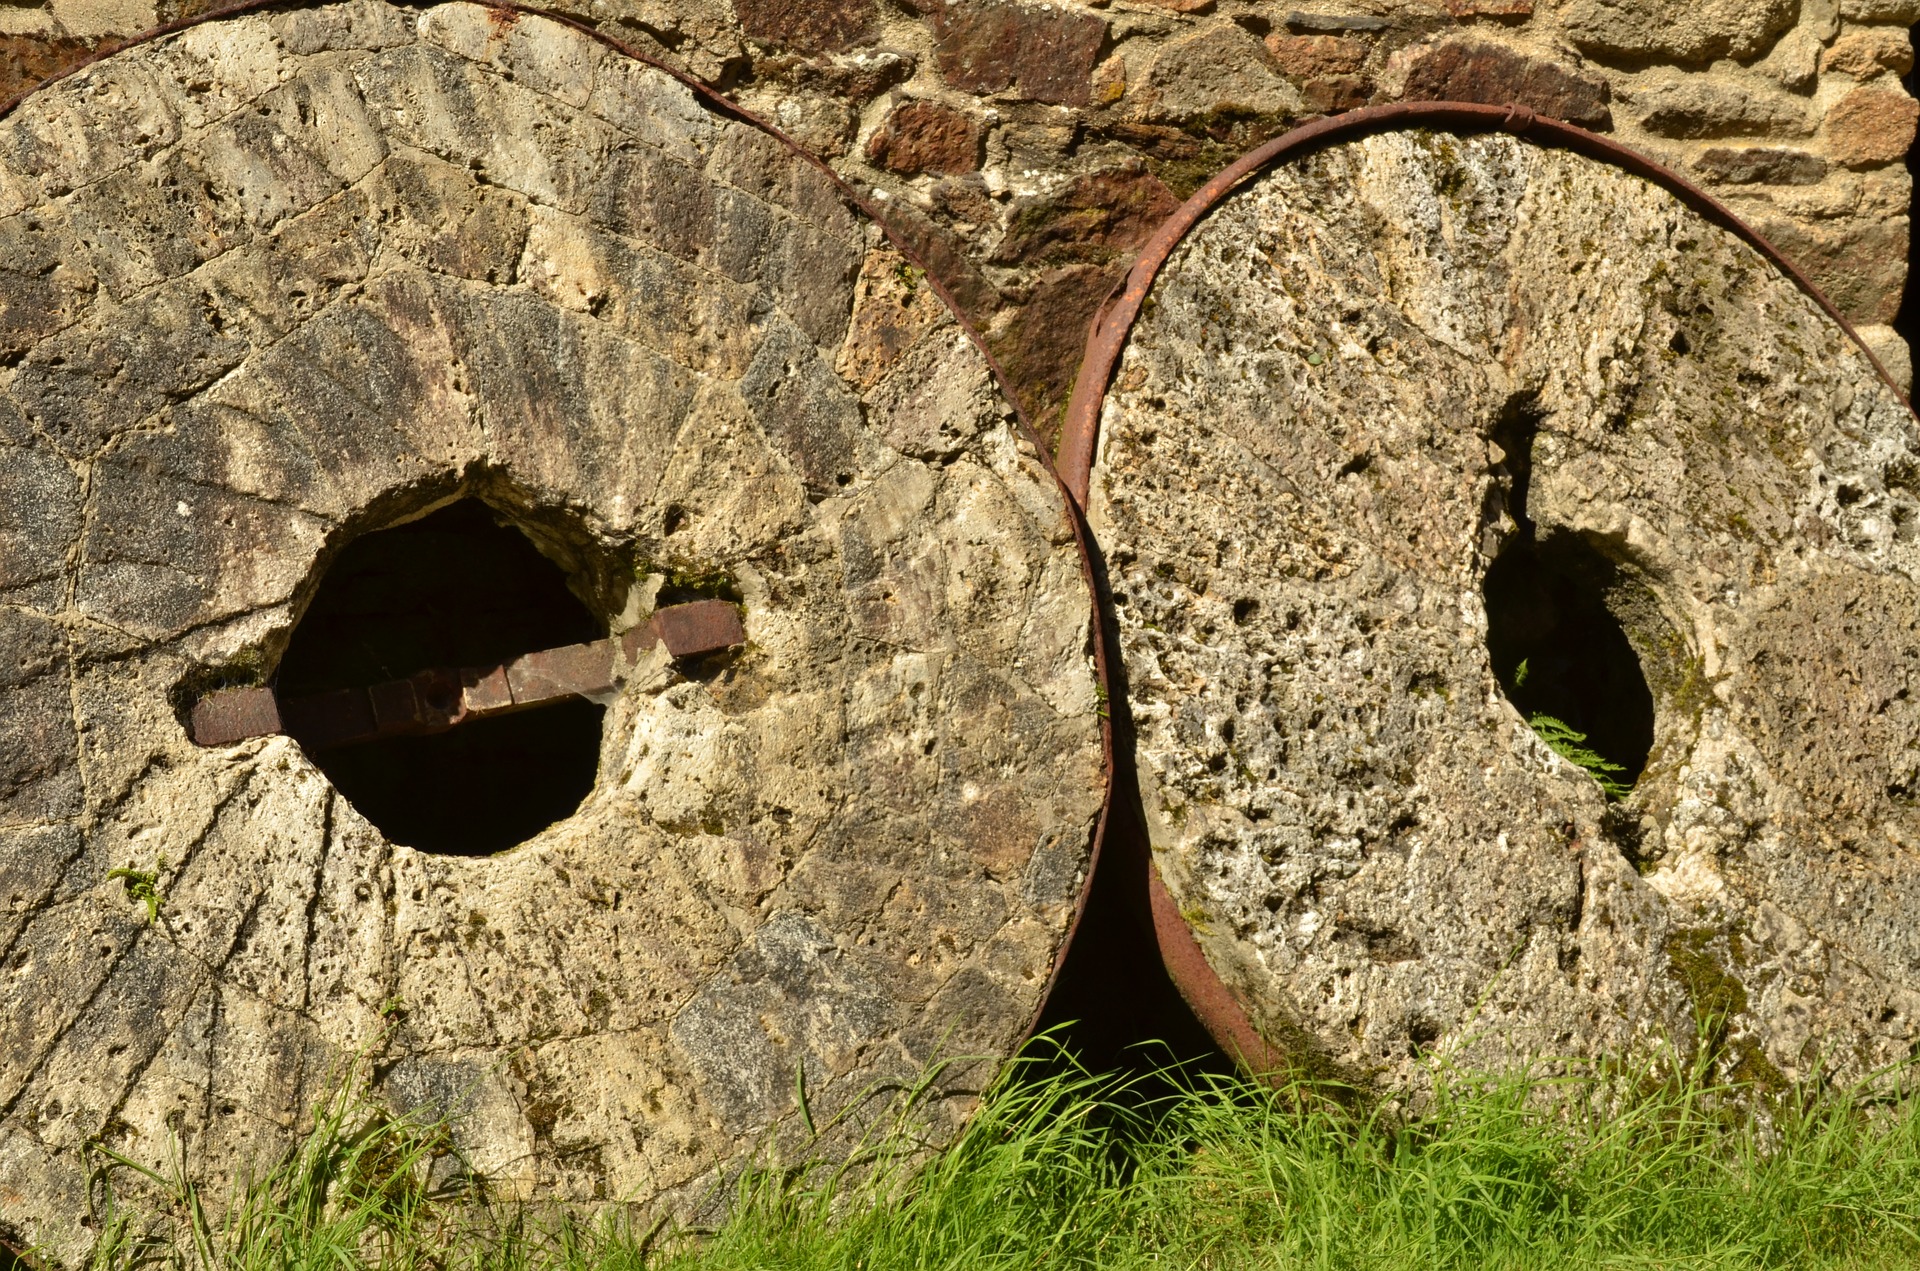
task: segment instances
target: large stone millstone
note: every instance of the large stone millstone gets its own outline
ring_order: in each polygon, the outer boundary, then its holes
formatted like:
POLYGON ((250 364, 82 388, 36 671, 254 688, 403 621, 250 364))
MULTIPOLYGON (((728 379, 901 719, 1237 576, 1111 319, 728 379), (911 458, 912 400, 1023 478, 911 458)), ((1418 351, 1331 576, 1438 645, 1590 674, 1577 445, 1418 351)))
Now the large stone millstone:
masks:
POLYGON ((1652 184, 1604 163, 1509 136, 1400 131, 1332 144, 1262 172, 1207 213, 1164 264, 1131 330, 1101 409, 1089 517, 1110 569, 1154 866, 1212 975, 1270 1044, 1291 1060, 1398 1087, 1418 1083, 1436 1052, 1470 1065, 1641 1052, 1669 1037, 1687 1050, 1701 1025, 1731 1075, 1776 1084, 1825 1066, 1853 1076, 1911 1053, 1920 1023, 1920 429, 1846 333, 1759 252, 1652 184), (1618 802, 1528 725, 1536 714, 1559 719, 1617 755, 1632 793, 1618 802))
MULTIPOLYGON (((0 1237, 72 1258, 85 1249, 89 1141, 165 1169, 174 1135, 213 1202, 236 1171, 285 1149, 344 1057, 370 1047, 384 1099, 456 1109, 460 1162, 499 1194, 692 1206, 771 1135, 796 1128, 802 1082, 818 1124, 865 1092, 898 1090, 942 1056, 1009 1054, 1035 1015, 1076 907, 1104 782, 1085 576, 1059 485, 1019 431, 974 342, 825 177, 758 129, 702 107, 686 86, 560 24, 457 3, 412 12, 370 2, 225 20, 134 47, 31 97, 0 125, 0 1196, 0 1237), (389 844, 287 736, 199 748, 184 727, 194 696, 217 682, 268 677, 330 562, 359 535, 473 496, 529 535, 614 635, 645 620, 663 588, 719 578, 740 603, 748 643, 726 667, 681 675, 658 658, 606 699, 597 774, 579 810, 508 852, 469 859, 389 844)), ((978 1069, 937 1086, 924 1114, 935 1144, 964 1117, 978 1069)), ((465 798, 455 783, 417 791, 423 802, 465 798)))

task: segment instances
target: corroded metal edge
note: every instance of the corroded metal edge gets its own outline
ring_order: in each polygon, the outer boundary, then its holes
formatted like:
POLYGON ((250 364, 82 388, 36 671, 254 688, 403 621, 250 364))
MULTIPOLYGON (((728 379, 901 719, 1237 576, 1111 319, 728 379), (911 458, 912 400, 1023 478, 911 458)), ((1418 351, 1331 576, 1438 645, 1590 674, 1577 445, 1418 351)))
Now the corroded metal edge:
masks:
MULTIPOLYGON (((1519 106, 1448 102, 1415 102, 1369 107, 1305 124, 1255 148, 1208 180, 1147 239, 1129 272, 1097 310, 1065 416, 1054 468, 1084 518, 1105 393, 1135 321, 1163 266, 1191 230, 1244 181, 1276 163, 1332 144, 1395 129, 1436 128, 1467 132, 1506 131, 1540 145, 1557 146, 1628 171, 1668 191, 1689 208, 1752 246, 1798 287, 1853 340, 1883 382, 1913 415, 1913 404, 1839 309, 1785 254, 1706 191, 1671 169, 1610 139, 1519 106)), ((1243 1069, 1278 1081, 1297 1065, 1297 1058, 1264 1037, 1244 1004, 1213 968, 1164 881, 1146 842, 1107 844, 1109 858, 1144 871, 1152 933, 1170 978, 1202 1026, 1243 1069)), ((1113 612, 1104 586, 1096 596, 1103 617, 1113 612)), ((1143 838, 1144 817, 1126 819, 1143 838)), ((1102 825, 1113 823, 1111 805, 1102 812, 1102 825)), ((1114 797, 1111 748, 1108 800, 1114 797)), ((1132 738, 1128 728, 1122 748, 1130 755, 1132 738)), ((1104 583, 1104 569, 1094 573, 1104 583)))
POLYGON ((700 658, 747 642, 738 608, 725 600, 708 599, 657 609, 649 621, 617 637, 534 651, 488 665, 426 668, 404 678, 336 689, 283 701, 273 686, 232 687, 213 690, 194 704, 189 714, 189 733, 197 746, 215 747, 282 733, 292 736, 311 752, 388 737, 425 735, 447 731, 468 722, 579 697, 590 698, 611 691, 643 652, 662 645, 673 660, 700 658))
MULTIPOLYGON (((765 133, 824 175, 850 205, 879 228, 892 247, 921 273, 954 320, 981 353, 1020 432, 1060 491, 1062 512, 1072 530, 1090 600, 1087 649, 1102 702, 1110 699, 1112 680, 1091 533, 1076 497, 1011 384, 1012 380, 982 334, 957 303, 944 279, 883 213, 876 201, 862 194, 826 162, 767 119, 742 106, 699 77, 664 62, 569 15, 525 4, 474 0, 499 13, 542 18, 574 30, 628 58, 677 80, 711 109, 765 133)), ((1109 710, 1099 711, 1102 748, 1102 800, 1090 841, 1087 863, 1066 932, 1058 948, 1046 984, 1021 1032, 1021 1046, 1032 1037, 1074 944, 1103 854, 1111 811, 1114 776, 1114 732, 1109 710)), ((177 19, 123 40, 107 43, 0 104, 1 120, 28 98, 114 54, 208 23, 263 11, 317 7, 326 0, 239 0, 193 16, 177 19)), ((387 0, 399 8, 424 8, 436 0, 387 0)))

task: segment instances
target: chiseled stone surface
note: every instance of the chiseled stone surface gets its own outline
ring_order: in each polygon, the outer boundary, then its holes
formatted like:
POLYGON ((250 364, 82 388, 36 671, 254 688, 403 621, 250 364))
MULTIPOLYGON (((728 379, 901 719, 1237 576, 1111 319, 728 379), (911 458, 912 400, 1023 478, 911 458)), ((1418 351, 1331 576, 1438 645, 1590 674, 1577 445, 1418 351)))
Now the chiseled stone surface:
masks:
POLYGON ((1587 159, 1502 137, 1402 133, 1342 144, 1265 174, 1213 211, 1171 257, 1133 331, 1105 405, 1090 517, 1111 568, 1156 863, 1212 963, 1274 1042, 1298 1056, 1401 1087, 1418 1082, 1435 1050, 1474 1065, 1524 1056, 1620 1056, 1670 1037, 1690 1045, 1697 1017, 1732 1012, 1718 1058, 1737 1075, 1778 1084, 1826 1067, 1848 1078, 1909 1055, 1920 1035, 1920 705, 1920 427, 1844 333, 1755 252, 1643 181, 1587 159), (1605 601, 1629 637, 1654 697, 1654 747, 1644 776, 1622 804, 1539 741, 1496 683, 1487 641, 1486 569, 1518 532, 1515 512, 1530 518, 1542 544, 1581 542, 1615 568, 1605 601), (1537 422, 1528 483, 1494 439, 1528 417, 1537 422))
MULTIPOLYGON (((89 1141, 164 1169, 174 1132, 212 1199, 237 1168, 284 1148, 343 1056, 370 1047, 388 1101, 459 1106, 459 1160, 504 1194, 695 1208, 746 1152, 796 1128, 796 1078, 821 1114, 949 1056, 1006 1054, 1035 1013, 1078 897, 1102 786, 1096 693, 1086 651, 1090 598, 1057 485, 1018 432, 979 352, 926 287, 814 170, 760 132, 701 107, 683 86, 559 25, 458 3, 417 11, 358 1, 207 25, 118 55, 30 99, 0 129, 0 894, 0 1237, 81 1257, 89 1141), (750 644, 728 671, 704 682, 642 664, 608 707, 597 785, 578 813, 511 851, 481 860, 427 855, 385 842, 285 737, 204 750, 189 744, 180 709, 210 667, 270 668, 328 558, 354 536, 463 494, 479 495, 530 530, 617 632, 645 619, 667 567, 726 572, 738 584, 750 644), (157 870, 158 923, 109 870, 157 870)), ((941 1088, 924 1110, 935 1143, 969 1106, 941 1088)))

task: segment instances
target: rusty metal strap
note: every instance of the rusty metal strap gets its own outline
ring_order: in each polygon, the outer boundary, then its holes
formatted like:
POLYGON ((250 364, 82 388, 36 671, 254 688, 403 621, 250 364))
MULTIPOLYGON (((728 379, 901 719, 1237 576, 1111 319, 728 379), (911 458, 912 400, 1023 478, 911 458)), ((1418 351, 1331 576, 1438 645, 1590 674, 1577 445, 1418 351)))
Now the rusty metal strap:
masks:
POLYGON ((1691 209, 1740 237, 1786 275, 1854 340, 1880 377, 1904 404, 1908 398, 1831 300, 1775 246, 1706 191, 1661 164, 1610 139, 1519 106, 1447 102, 1415 102, 1370 107, 1306 124, 1254 149, 1205 183, 1161 225, 1141 250, 1126 278, 1097 313, 1067 410, 1055 466, 1072 496, 1083 508, 1087 499, 1103 399, 1134 322, 1165 261, 1196 224, 1245 179, 1280 161, 1320 148, 1382 131, 1421 127, 1470 132, 1507 131, 1536 144, 1560 147, 1621 168, 1667 190, 1691 209))
POLYGON ((388 737, 426 735, 443 732, 470 721, 580 697, 593 697, 615 689, 621 662, 630 667, 645 652, 661 644, 674 660, 704 656, 745 643, 744 630, 737 607, 723 600, 704 600, 662 608, 646 623, 619 637, 537 651, 489 667, 429 668, 404 678, 281 701, 272 687, 229 688, 208 693, 192 707, 188 728, 196 745, 217 746, 279 733, 294 736, 310 749, 322 750, 388 737))

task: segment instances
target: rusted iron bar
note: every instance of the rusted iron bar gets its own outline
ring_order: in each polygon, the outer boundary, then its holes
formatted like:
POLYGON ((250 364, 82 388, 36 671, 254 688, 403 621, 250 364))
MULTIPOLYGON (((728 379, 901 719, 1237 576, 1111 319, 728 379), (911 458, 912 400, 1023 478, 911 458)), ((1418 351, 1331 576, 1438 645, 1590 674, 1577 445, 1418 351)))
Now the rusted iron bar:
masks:
POLYGON ((611 691, 617 685, 616 647, 629 666, 643 653, 661 645, 674 660, 704 656, 743 644, 746 636, 737 608, 724 600, 703 600, 661 609, 648 621, 622 637, 535 651, 494 666, 426 669, 404 678, 281 701, 271 686, 214 690, 195 703, 188 723, 195 744, 214 747, 262 736, 288 734, 317 751, 388 737, 431 735, 473 720, 611 691))

